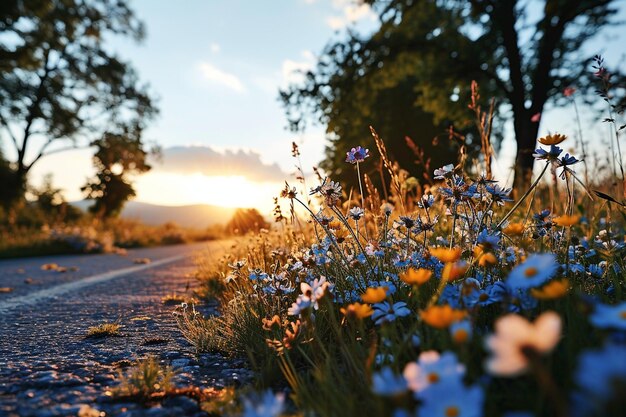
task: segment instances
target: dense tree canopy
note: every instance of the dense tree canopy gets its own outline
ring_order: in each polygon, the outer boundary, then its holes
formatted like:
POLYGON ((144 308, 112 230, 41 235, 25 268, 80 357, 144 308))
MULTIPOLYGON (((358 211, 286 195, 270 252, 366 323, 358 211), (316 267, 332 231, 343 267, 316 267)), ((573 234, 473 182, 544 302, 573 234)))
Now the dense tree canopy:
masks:
POLYGON ((146 122, 157 112, 145 86, 141 86, 132 67, 108 50, 105 40, 113 35, 125 36, 140 40, 144 34, 142 24, 124 2, 112 0, 7 0, 0 2, 0 133, 3 144, 12 146, 16 156, 11 165, 12 177, 7 186, 7 196, 3 196, 5 205, 23 196, 28 173, 34 164, 48 154, 87 144, 107 133, 125 129, 140 133, 146 122))
POLYGON ((615 2, 608 0, 495 1, 491 0, 453 1, 429 0, 370 0, 380 19, 380 29, 367 37, 349 31, 345 38, 328 45, 320 57, 316 68, 306 74, 305 83, 292 85, 280 94, 293 130, 303 130, 309 117, 326 125, 330 140, 324 165, 333 174, 340 173, 340 157, 349 148, 365 141, 368 133, 364 125, 373 124, 399 160, 410 152, 403 144, 402 128, 433 158, 450 155, 428 147, 433 135, 449 125, 467 133, 465 140, 470 147, 477 145, 476 137, 468 128, 471 80, 479 82, 483 97, 497 98, 500 121, 512 118, 518 150, 516 164, 516 182, 521 185, 527 181, 533 165, 532 152, 535 146, 539 125, 537 118, 549 101, 561 98, 564 87, 573 86, 584 92, 590 91, 589 58, 582 55, 583 45, 611 21, 616 12, 615 2))

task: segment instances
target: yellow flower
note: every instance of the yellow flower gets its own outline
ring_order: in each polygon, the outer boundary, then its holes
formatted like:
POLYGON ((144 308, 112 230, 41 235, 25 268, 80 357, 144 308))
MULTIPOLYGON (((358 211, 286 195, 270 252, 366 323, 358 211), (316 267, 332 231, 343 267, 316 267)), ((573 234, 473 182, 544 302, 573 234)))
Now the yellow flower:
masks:
POLYGON ((371 287, 366 289, 366 292, 360 296, 363 302, 372 304, 382 302, 386 297, 386 287, 379 287, 373 288, 371 287))
POLYGON ((413 268, 409 268, 409 269, 399 275, 399 278, 404 282, 410 285, 421 285, 425 283, 430 279, 432 275, 432 271, 422 268, 417 269, 413 268))
POLYGON ((448 327, 453 323, 460 320, 465 317, 466 313, 465 311, 452 309, 448 304, 440 306, 434 305, 420 312, 420 316, 424 322, 433 327, 442 329, 448 327))
POLYGON ((551 299, 559 298, 565 295, 569 290, 570 286, 570 282, 566 278, 561 280, 556 280, 549 283, 543 287, 539 289, 531 289, 531 295, 536 298, 544 300, 551 299))
POLYGON ((433 256, 440 260, 442 262, 447 263, 451 262, 455 262, 459 260, 461 256, 461 248, 456 248, 450 249, 441 247, 439 248, 431 248, 429 252, 433 256))
POLYGON ((478 264, 483 267, 494 265, 497 263, 497 259, 495 255, 490 251, 486 251, 484 247, 479 245, 474 248, 474 257, 478 260, 478 264))
POLYGON ((452 262, 446 263, 442 272, 442 279, 445 281, 453 281, 462 277, 468 269, 470 267, 466 262, 462 261, 460 262, 452 262))
POLYGON ((373 310, 370 305, 365 304, 357 303, 353 303, 344 308, 342 307, 340 310, 342 314, 343 314, 347 317, 353 317, 361 319, 371 316, 373 314, 373 310))
POLYGON ((581 216, 579 215, 562 215, 564 216, 557 217, 553 219, 554 223, 560 226, 566 227, 570 227, 575 224, 579 222, 581 216))
POLYGON ((509 225, 502 230, 505 234, 511 236, 518 235, 522 235, 524 230, 524 225, 521 223, 510 223, 509 225))
POLYGON ((567 135, 557 134, 559 133, 555 134, 550 134, 544 137, 538 139, 539 142, 544 145, 556 145, 561 143, 567 139, 567 135))

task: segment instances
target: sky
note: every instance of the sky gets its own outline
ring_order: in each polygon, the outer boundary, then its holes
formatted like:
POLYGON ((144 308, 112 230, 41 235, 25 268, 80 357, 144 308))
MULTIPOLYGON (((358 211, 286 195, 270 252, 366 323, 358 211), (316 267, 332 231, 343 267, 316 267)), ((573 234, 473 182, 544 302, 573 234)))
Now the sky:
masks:
MULTIPOLYGON (((147 38, 139 45, 128 39, 113 39, 109 47, 133 64, 143 82, 147 82, 158 99, 161 114, 146 132, 146 139, 157 142, 163 149, 163 161, 154 164, 154 170, 136 179, 137 200, 161 205, 181 205, 201 203, 238 207, 256 207, 266 214, 271 211, 272 197, 278 194, 285 179, 291 179, 295 164, 291 154, 291 142, 295 141, 301 148, 303 165, 307 171, 322 159, 325 143, 323 127, 310 128, 305 134, 296 135, 286 130, 286 118, 277 97, 279 88, 299 79, 296 71, 310 69, 328 41, 349 26, 361 31, 369 31, 376 27, 376 17, 367 5, 355 5, 351 0, 273 0, 269 2, 246 0, 187 0, 183 3, 164 0, 134 0, 129 3, 147 27, 147 38)), ((93 171, 91 164, 92 150, 85 149, 57 154, 43 159, 33 170, 31 179, 36 185, 46 173, 53 173, 55 184, 64 189, 66 199, 71 201, 83 199, 79 190, 93 171)), ((541 126, 542 132, 555 131, 572 134, 571 109, 544 113, 541 126)), ((617 60, 623 55, 618 39, 623 39, 620 29, 598 39, 591 47, 617 60)), ((496 172, 505 178, 514 152, 512 133, 509 127, 502 152, 496 163, 496 172)))

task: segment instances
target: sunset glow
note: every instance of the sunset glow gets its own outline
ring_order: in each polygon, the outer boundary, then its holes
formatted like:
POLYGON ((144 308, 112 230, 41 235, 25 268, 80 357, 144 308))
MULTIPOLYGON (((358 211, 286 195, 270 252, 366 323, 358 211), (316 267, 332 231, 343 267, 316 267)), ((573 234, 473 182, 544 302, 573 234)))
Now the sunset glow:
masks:
POLYGON ((196 204, 206 204, 224 207, 254 207, 264 213, 271 211, 272 203, 271 196, 279 194, 281 184, 272 182, 254 182, 242 176, 208 176, 200 174, 190 174, 192 175, 157 172, 140 177, 137 181, 137 188, 141 194, 141 201, 154 204, 174 206, 196 204))

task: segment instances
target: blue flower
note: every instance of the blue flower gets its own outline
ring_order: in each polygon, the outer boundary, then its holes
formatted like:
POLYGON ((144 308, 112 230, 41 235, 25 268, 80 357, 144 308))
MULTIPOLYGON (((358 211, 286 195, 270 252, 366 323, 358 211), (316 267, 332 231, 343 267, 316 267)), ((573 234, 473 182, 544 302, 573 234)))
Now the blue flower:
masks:
POLYGON ((460 417, 483 417, 484 392, 478 385, 467 387, 459 383, 455 384, 437 384, 426 390, 424 394, 423 403, 419 411, 419 416, 438 417, 447 417, 451 416, 460 417))
POLYGON ((433 386, 438 385, 448 386, 461 384, 465 371, 464 365, 459 363, 456 356, 453 352, 445 352, 440 355, 437 351, 424 351, 420 354, 417 362, 412 362, 406 365, 403 374, 408 384, 409 389, 414 392, 416 398, 421 398, 423 392, 433 386))
POLYGON ((504 205, 504 202, 509 202, 514 200, 508 195, 512 192, 511 188, 502 188, 497 184, 493 186, 487 186, 486 189, 489 194, 491 194, 492 201, 499 205, 504 205))
POLYGON ((374 312, 372 318, 376 325, 380 325, 384 323, 389 322, 395 321, 396 318, 408 316, 411 312, 408 308, 406 302, 397 302, 392 305, 388 302, 384 302, 378 303, 373 305, 374 312))
POLYGON ((471 339, 473 329, 472 324, 469 320, 462 320, 454 323, 449 328, 452 339, 457 343, 465 343, 471 339))
POLYGON ((607 305, 599 303, 595 306, 595 310, 590 317, 591 322, 596 328, 609 329, 626 330, 626 302, 622 302, 621 304, 613 305, 607 305))
POLYGON ((559 147, 555 145, 551 145, 550 150, 546 150, 542 148, 536 149, 532 156, 537 160, 545 160, 555 162, 563 150, 559 147))
POLYGON ((350 151, 345 154, 347 155, 346 162, 353 164, 363 162, 366 158, 370 156, 369 154, 369 150, 367 149, 362 148, 361 146, 357 146, 356 148, 352 148, 350 151))
POLYGON ((601 349, 588 350, 579 355, 579 362, 575 377, 579 390, 573 398, 575 405, 572 409, 576 415, 608 415, 599 410, 593 410, 589 408, 601 408, 603 403, 616 394, 616 382, 626 383, 626 346, 609 343, 601 349))
POLYGON ((385 367, 379 372, 374 374, 372 378, 372 391, 378 395, 387 396, 392 396, 404 393, 408 388, 406 381, 402 375, 396 375, 389 367, 385 367))
POLYGON ((243 399, 244 410, 243 415, 245 417, 277 417, 283 413, 285 397, 284 393, 273 394, 271 390, 267 390, 260 396, 249 397, 243 399))
POLYGON ((525 262, 515 267, 510 273, 505 284, 511 288, 518 289, 527 289, 537 287, 543 284, 555 274, 559 266, 556 261, 556 256, 553 254, 533 254, 525 262))

